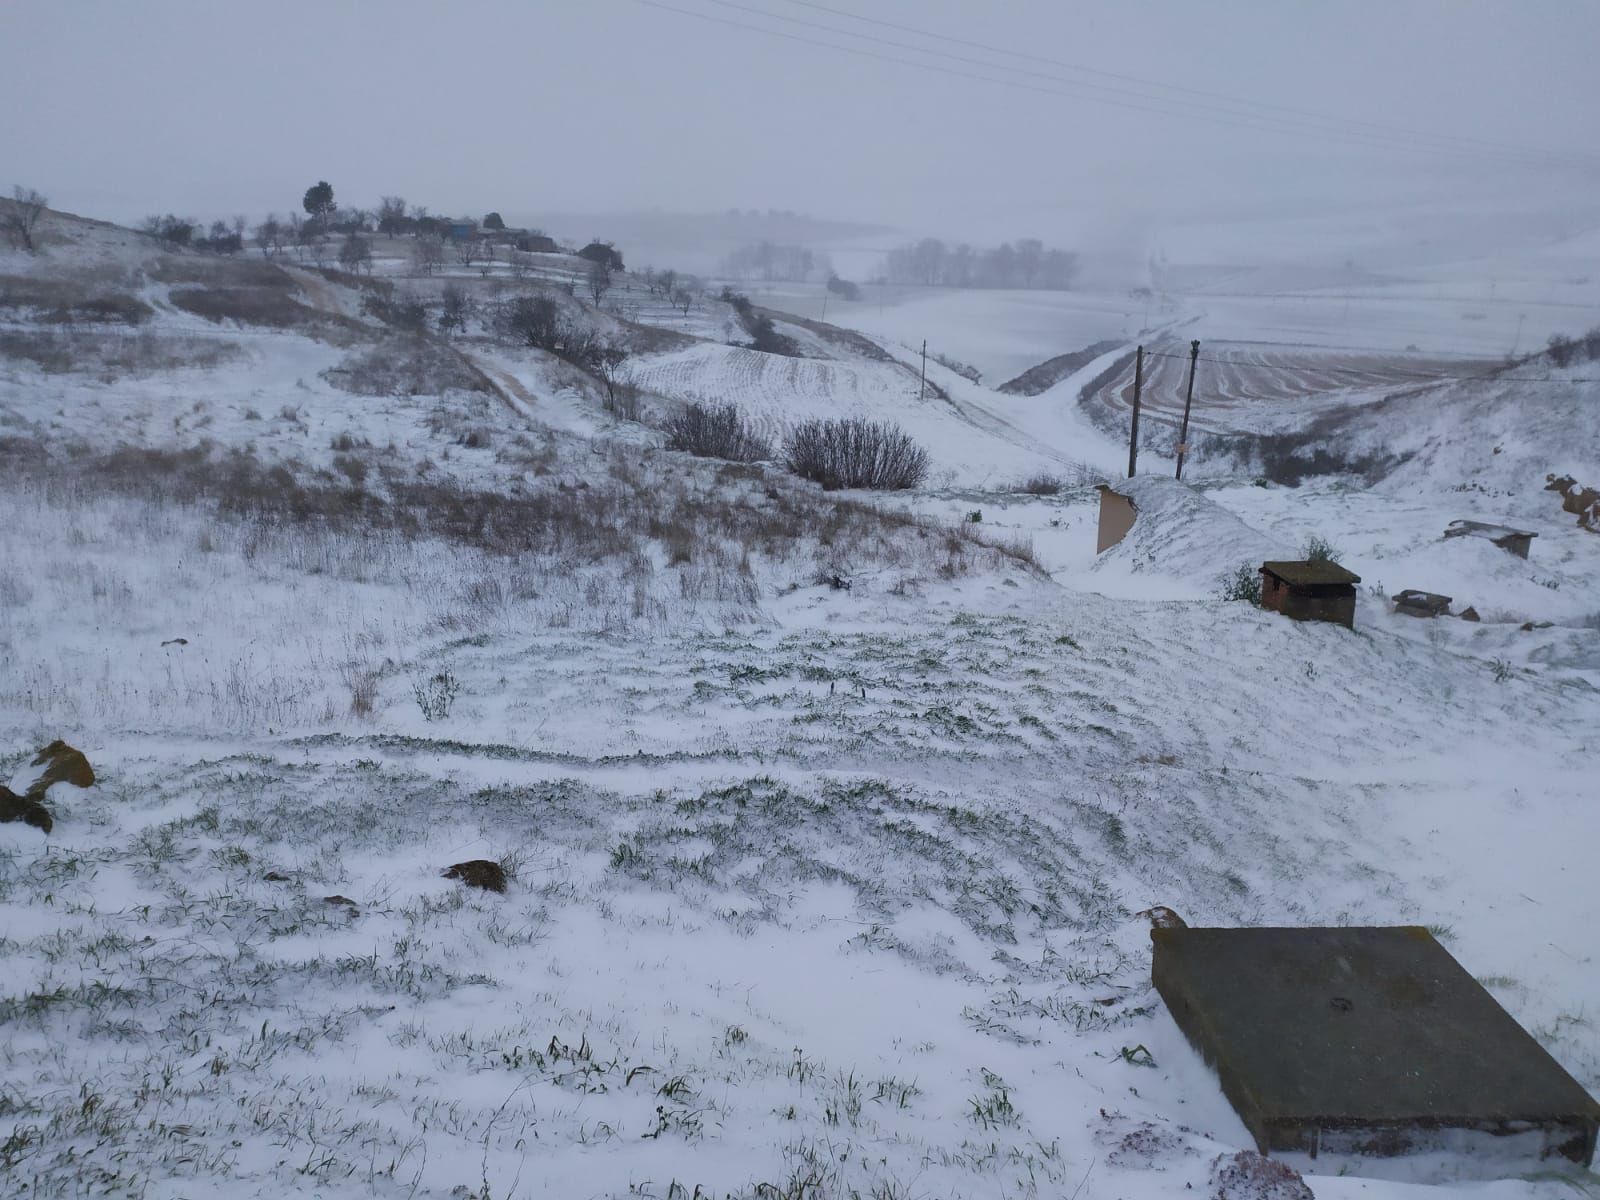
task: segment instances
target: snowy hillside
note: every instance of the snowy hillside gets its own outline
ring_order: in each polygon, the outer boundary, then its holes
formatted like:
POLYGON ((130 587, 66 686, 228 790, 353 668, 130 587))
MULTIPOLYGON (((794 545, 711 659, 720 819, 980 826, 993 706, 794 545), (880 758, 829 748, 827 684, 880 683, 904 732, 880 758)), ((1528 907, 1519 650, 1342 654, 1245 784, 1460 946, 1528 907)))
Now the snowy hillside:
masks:
MULTIPOLYGON (((1547 469, 1600 486, 1586 369, 1558 388, 1478 385, 1385 400, 1382 385, 1316 401, 1328 453, 1403 459, 1371 488, 1345 474, 1280 487, 1216 454, 1180 484, 1156 449, 1123 481, 1126 447, 1088 417, 1079 397, 1125 354, 1122 342, 1036 396, 994 392, 1007 373, 1119 334, 1128 314, 1082 302, 1096 335, 1062 345, 1048 311, 996 341, 1017 296, 924 300, 993 352, 979 384, 934 361, 921 399, 910 326, 780 321, 802 358, 751 350, 729 304, 702 298, 684 320, 622 278, 610 299, 466 271, 350 277, 301 264, 166 253, 139 235, 53 215, 44 254, 0 260, 0 782, 25 793, 54 738, 85 752, 97 781, 44 792, 52 827, 0 822, 0 1176, 21 1196, 655 1197, 659 1200, 1042 1197, 1126 1200, 1212 1195, 1215 1163, 1254 1142, 1150 985, 1149 907, 1168 904, 1196 925, 1424 924, 1591 1093, 1600 1094, 1593 750, 1600 707, 1600 542, 1542 489, 1547 469), (900 423, 934 458, 929 482, 904 494, 827 493, 772 464, 719 462, 664 450, 652 421, 694 401, 731 402, 771 436, 803 416, 861 416, 900 423), (1295 622, 1217 594, 1217 575, 1300 550, 1316 536, 1362 577, 1355 629, 1295 622), (526 286, 550 293, 564 329, 625 343, 630 413, 601 375, 507 335, 494 307, 526 286), (1122 545, 1094 554, 1099 475, 1133 498, 1140 515, 1122 545), (1538 533, 1529 559, 1442 530, 1454 518, 1511 521, 1538 533), (1420 620, 1390 611, 1400 587, 1445 591, 1483 618, 1420 620), (441 332, 445 285, 471 291, 471 317, 441 332)), ((1289 1158, 1319 1200, 1546 1199, 1597 1191, 1592 1170, 1434 1159, 1383 1161, 1289 1158)), ((1259 432, 1255 397, 1241 387, 1209 413, 1220 437, 1259 432)))

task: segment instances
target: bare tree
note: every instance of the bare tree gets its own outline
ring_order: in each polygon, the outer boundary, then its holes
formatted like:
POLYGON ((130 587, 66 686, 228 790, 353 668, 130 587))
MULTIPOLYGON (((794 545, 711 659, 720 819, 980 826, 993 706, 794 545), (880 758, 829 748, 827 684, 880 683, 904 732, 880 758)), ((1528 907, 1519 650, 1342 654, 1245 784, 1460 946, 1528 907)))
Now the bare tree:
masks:
POLYGON ((513 250, 508 253, 508 268, 513 277, 520 280, 525 279, 531 274, 533 266, 532 255, 519 251, 513 250))
POLYGON ((405 229, 407 221, 406 210, 406 203, 401 196, 382 196, 377 211, 377 223, 379 232, 386 236, 397 236, 405 229))
POLYGON ((269 214, 254 230, 254 240, 265 258, 272 258, 283 250, 284 229, 275 214, 269 214))
POLYGON ((612 286, 613 279, 611 265, 607 262, 597 260, 590 263, 586 279, 586 285, 595 305, 598 306, 612 286))
POLYGON ((325 265, 327 258, 327 240, 318 221, 314 219, 309 220, 301 218, 298 214, 290 213, 290 228, 296 248, 296 252, 301 261, 309 259, 318 267, 325 265))
POLYGON ((341 244, 338 256, 340 266, 347 271, 355 273, 365 270, 370 273, 372 268, 373 258, 370 241, 359 234, 353 232, 348 234, 341 244))
POLYGON ((673 306, 680 310, 684 316, 688 315, 691 307, 701 293, 701 284, 695 277, 686 275, 678 279, 676 288, 671 294, 670 298, 673 306))
POLYGON ((481 259, 483 255, 483 244, 474 234, 469 232, 465 237, 455 240, 453 245, 455 261, 464 267, 470 267, 481 259))
POLYGON ((26 189, 19 185, 13 188, 12 201, 0 216, 0 226, 13 244, 30 254, 37 254, 37 247, 34 240, 35 230, 47 206, 46 197, 34 189, 26 189))
POLYGON ((601 382, 606 389, 608 410, 620 416, 619 403, 624 397, 626 383, 624 368, 631 354, 626 346, 607 342, 594 331, 569 328, 564 331, 562 357, 588 372, 601 382))
POLYGON ((443 243, 439 239, 429 236, 419 236, 412 249, 413 264, 420 274, 431 276, 441 268, 445 260, 443 243))

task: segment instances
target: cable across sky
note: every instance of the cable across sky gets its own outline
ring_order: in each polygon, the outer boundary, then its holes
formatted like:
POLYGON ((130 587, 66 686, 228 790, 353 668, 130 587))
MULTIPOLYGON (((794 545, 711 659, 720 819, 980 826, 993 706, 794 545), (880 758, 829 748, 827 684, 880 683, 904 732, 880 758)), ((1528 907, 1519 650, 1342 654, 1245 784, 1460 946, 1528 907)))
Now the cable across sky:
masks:
POLYGON ((1324 113, 1273 102, 1259 101, 1105 70, 860 15, 809 0, 783 1, 833 20, 806 19, 737 0, 683 0, 776 23, 777 28, 702 8, 655 0, 633 0, 645 7, 764 36, 962 79, 1066 99, 1094 101, 1136 111, 1300 138, 1334 139, 1347 144, 1404 153, 1463 158, 1482 163, 1600 170, 1600 157, 1458 135, 1445 134, 1324 113), (848 21, 898 33, 898 38, 846 27, 837 22, 848 21), (904 40, 908 36, 966 50, 958 54, 904 40))

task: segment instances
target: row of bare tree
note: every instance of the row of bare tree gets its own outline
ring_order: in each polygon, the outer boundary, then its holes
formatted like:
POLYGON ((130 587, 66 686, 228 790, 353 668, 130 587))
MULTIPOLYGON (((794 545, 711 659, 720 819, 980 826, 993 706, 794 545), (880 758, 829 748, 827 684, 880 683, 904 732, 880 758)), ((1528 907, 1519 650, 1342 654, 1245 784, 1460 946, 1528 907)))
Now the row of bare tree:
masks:
POLYGON ((1039 239, 1025 239, 987 249, 962 244, 950 248, 938 239, 928 238, 892 249, 886 257, 885 283, 966 288, 1001 288, 1066 290, 1078 272, 1078 258, 1070 252, 1045 247, 1039 239))

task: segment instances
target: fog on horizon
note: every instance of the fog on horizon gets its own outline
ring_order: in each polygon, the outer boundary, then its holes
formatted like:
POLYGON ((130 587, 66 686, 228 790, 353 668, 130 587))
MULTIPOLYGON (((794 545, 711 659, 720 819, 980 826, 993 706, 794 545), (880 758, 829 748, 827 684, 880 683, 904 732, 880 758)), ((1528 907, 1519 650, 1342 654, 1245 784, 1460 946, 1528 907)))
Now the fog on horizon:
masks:
POLYGON ((1045 5, 1014 0, 575 0, 383 5, 284 3, 264 9, 180 1, 15 0, 0 10, 0 184, 38 187, 63 209, 125 222, 165 210, 204 218, 293 208, 307 184, 328 178, 342 203, 367 207, 396 192, 437 212, 499 212, 536 224, 544 214, 772 209, 969 240, 1023 236, 1137 245, 1153 226, 1227 226, 1297 215, 1577 210, 1597 180, 1588 129, 1599 103, 1600 6, 1471 4, 1440 0, 1312 6, 1250 2, 1045 5))

